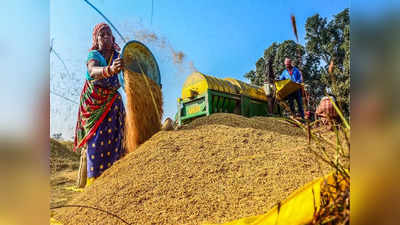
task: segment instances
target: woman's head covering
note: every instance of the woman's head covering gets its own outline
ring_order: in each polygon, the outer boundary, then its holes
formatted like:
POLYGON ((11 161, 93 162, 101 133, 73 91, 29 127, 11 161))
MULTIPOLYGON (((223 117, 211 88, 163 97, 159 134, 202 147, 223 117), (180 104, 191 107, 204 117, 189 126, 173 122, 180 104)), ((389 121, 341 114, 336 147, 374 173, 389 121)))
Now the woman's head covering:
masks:
MULTIPOLYGON (((108 24, 104 23, 98 23, 94 28, 92 38, 93 36, 93 43, 91 48, 89 49, 92 50, 98 50, 98 48, 97 37, 100 30, 104 28, 107 28, 111 30, 108 24)), ((120 48, 116 42, 115 44, 115 38, 112 34, 113 48, 114 50, 119 51, 120 51, 120 48)))

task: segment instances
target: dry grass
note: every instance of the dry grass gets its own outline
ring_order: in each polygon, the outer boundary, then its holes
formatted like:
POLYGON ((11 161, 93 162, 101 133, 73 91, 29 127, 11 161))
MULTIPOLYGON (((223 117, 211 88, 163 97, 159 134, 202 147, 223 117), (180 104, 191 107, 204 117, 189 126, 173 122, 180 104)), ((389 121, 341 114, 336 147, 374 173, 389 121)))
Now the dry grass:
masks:
POLYGON ((350 142, 349 135, 350 129, 337 125, 334 131, 336 138, 336 152, 333 158, 322 154, 323 149, 319 146, 319 151, 316 151, 320 158, 327 162, 335 171, 334 181, 333 184, 324 184, 321 188, 321 208, 314 218, 312 224, 321 224, 332 225, 336 224, 345 225, 350 225, 350 142))
POLYGON ((73 142, 60 142, 50 138, 50 167, 51 171, 50 176, 50 207, 60 206, 65 204, 74 197, 77 193, 64 189, 67 187, 74 186, 76 180, 77 170, 79 166, 79 160, 80 156, 79 153, 72 151, 73 146, 73 142))
POLYGON ((50 139, 50 167, 51 173, 55 173, 59 171, 67 169, 72 170, 79 168, 79 164, 80 154, 77 152, 73 152, 72 149, 73 143, 71 142, 62 142, 52 139, 50 139))
POLYGON ((50 175, 50 207, 55 207, 64 205, 68 203, 72 198, 78 194, 78 193, 71 190, 67 190, 66 188, 75 186, 78 171, 76 170, 72 170, 66 169, 50 175))
POLYGON ((348 123, 341 113, 337 106, 332 102, 342 121, 342 124, 338 124, 331 120, 334 125, 334 132, 327 136, 318 132, 311 130, 310 125, 303 125, 296 121, 293 122, 297 123, 308 135, 309 143, 308 148, 316 157, 323 161, 335 171, 334 176, 334 181, 331 183, 326 182, 321 187, 321 207, 319 211, 315 213, 313 220, 310 225, 324 224, 329 225, 337 224, 344 225, 350 224, 350 127, 348 123), (333 150, 334 154, 330 154, 333 150))
POLYGON ((143 75, 125 70, 124 72, 125 88, 127 99, 126 109, 127 111, 125 123, 125 145, 127 152, 133 152, 139 145, 143 143, 160 130, 161 126, 162 106, 162 96, 161 91, 158 85, 150 79, 143 75))
POLYGON ((321 189, 321 206, 320 210, 316 213, 312 222, 310 225, 317 225, 321 224, 330 225, 350 225, 350 185, 349 180, 345 179, 339 174, 334 174, 334 180, 333 184, 323 183, 321 189))

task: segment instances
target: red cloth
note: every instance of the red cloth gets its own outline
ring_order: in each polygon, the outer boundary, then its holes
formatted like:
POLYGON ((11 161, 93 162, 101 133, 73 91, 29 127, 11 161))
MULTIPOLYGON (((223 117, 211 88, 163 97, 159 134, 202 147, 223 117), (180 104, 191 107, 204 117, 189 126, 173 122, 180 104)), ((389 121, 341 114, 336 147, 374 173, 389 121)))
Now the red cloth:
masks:
POLYGON ((310 119, 312 115, 311 113, 313 112, 309 111, 305 111, 305 117, 306 119, 310 119))
MULTIPOLYGON (((104 23, 98 23, 94 28, 92 36, 93 40, 93 43, 91 48, 89 49, 92 50, 98 50, 97 37, 99 31, 104 28, 107 28, 111 30, 111 29, 108 24, 104 23)), ((115 38, 112 34, 113 48, 115 51, 119 51, 121 50, 119 46, 115 42, 115 38)))
POLYGON ((288 70, 289 74, 292 75, 293 73, 293 68, 289 69, 288 70))
POLYGON ((332 119, 336 118, 338 115, 330 99, 326 97, 321 100, 318 106, 316 111, 316 115, 319 116, 326 118, 328 117, 332 119))

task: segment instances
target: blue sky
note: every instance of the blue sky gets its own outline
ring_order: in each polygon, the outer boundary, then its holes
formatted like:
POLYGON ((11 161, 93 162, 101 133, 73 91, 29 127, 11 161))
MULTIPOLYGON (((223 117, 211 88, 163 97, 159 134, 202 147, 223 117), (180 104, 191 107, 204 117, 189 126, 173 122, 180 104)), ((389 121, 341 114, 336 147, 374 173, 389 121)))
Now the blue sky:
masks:
POLYGON ((49 35, 49 21, 48 17, 49 5, 44 1, 3 1, 0 10, 0 49, 2 86, 0 89, 0 97, 2 104, 0 112, 0 137, 25 137, 31 135, 31 129, 43 125, 38 125, 39 118, 38 113, 37 106, 41 105, 40 114, 45 110, 43 106, 48 104, 46 97, 48 95, 49 61, 48 49, 49 35))
MULTIPOLYGON (((296 17, 300 44, 304 44, 304 26, 306 18, 317 13, 324 17, 330 17, 346 8, 350 7, 350 2, 346 0, 312 1, 264 1, 260 0, 216 1, 206 0, 198 1, 154 0, 153 16, 151 21, 151 0, 141 1, 129 0, 125 1, 93 0, 91 2, 108 17, 124 36, 134 39, 131 32, 139 27, 165 38, 175 51, 182 51, 185 55, 185 63, 192 61, 194 65, 200 72, 222 78, 231 77, 246 81, 243 76, 247 72, 255 67, 255 63, 262 55, 264 50, 273 42, 280 42, 290 39, 294 40, 290 19, 292 12, 296 17)), ((95 24, 105 20, 82 0, 75 0, 67 1, 55 0, 50 2, 50 38, 54 40, 54 48, 63 59, 71 73, 65 75, 65 69, 59 60, 52 54, 50 58, 50 89, 71 99, 78 102, 80 91, 84 81, 85 69, 85 61, 91 42, 92 30, 95 24)), ((190 71, 180 69, 174 66, 168 52, 149 42, 148 46, 155 56, 159 64, 163 83, 163 89, 165 117, 173 117, 176 112, 176 100, 180 95, 182 86, 190 71)), ((75 126, 78 106, 55 95, 51 95, 51 127, 50 134, 61 131, 66 139, 71 137, 75 126)), ((123 43, 114 31, 117 42, 123 47, 123 43)))

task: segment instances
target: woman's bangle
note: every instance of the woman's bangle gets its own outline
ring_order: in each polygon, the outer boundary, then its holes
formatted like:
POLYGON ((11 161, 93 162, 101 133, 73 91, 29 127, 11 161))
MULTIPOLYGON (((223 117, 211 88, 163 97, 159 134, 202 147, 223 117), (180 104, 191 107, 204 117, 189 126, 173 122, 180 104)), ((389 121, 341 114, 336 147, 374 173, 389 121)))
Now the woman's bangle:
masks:
POLYGON ((111 70, 111 66, 107 66, 107 72, 110 78, 113 74, 111 70))
POLYGON ((102 75, 105 79, 106 78, 108 77, 106 69, 106 67, 103 67, 102 71, 102 75))

